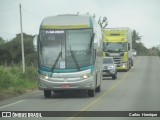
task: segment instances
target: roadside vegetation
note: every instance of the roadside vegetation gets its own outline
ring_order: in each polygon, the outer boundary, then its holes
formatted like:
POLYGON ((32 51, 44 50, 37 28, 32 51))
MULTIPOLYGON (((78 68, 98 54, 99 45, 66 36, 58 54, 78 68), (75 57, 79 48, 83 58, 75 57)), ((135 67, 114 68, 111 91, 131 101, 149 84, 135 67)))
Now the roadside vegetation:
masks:
POLYGON ((34 50, 34 48, 32 42, 34 36, 30 35, 24 34, 24 40, 25 62, 26 66, 25 73, 22 72, 21 61, 21 45, 20 34, 17 34, 16 37, 9 41, 3 40, 4 39, 0 37, 0 100, 11 97, 16 96, 20 94, 22 94, 34 89, 37 89, 37 54, 34 50))
POLYGON ((132 44, 133 50, 134 48, 137 52, 137 55, 140 56, 160 56, 160 45, 154 46, 151 48, 146 48, 145 46, 141 41, 141 40, 143 37, 144 36, 140 36, 138 32, 135 30, 133 30, 132 35, 132 44))
POLYGON ((28 67, 27 66, 26 71, 23 75, 22 70, 22 68, 17 66, 8 67, 2 66, 0 66, 0 100, 5 99, 3 98, 8 98, 13 96, 17 96, 17 95, 25 93, 29 91, 37 88, 37 72, 35 68, 36 67, 28 67))

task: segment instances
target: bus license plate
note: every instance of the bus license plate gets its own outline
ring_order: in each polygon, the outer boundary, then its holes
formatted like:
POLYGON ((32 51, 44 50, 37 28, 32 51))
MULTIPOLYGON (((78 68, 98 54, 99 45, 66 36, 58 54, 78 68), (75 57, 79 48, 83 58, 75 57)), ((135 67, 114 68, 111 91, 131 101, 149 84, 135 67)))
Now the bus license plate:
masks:
POLYGON ((61 88, 70 88, 70 84, 63 84, 62 83, 61 88))

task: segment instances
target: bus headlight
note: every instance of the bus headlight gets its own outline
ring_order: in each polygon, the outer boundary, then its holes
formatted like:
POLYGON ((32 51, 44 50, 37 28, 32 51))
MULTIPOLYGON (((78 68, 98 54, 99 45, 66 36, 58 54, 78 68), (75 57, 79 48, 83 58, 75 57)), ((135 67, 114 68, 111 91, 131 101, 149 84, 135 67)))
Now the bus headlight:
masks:
POLYGON ((84 76, 81 77, 85 79, 89 78, 89 76, 88 75, 84 75, 84 76))
POLYGON ((42 79, 47 80, 49 79, 48 75, 40 75, 39 77, 42 79))
POLYGON ((91 77, 92 77, 93 74, 89 74, 82 76, 83 79, 87 79, 91 77))
POLYGON ((45 77, 45 78, 47 81, 49 77, 48 76, 47 74, 45 77))

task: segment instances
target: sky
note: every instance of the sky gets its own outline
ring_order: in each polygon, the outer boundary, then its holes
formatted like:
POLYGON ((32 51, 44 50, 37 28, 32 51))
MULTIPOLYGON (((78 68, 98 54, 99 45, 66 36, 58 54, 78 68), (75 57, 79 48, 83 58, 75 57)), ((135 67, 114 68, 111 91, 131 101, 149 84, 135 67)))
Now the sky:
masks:
POLYGON ((60 14, 78 14, 76 13, 83 14, 90 13, 91 15, 95 14, 97 21, 100 16, 103 17, 107 17, 108 23, 107 28, 118 27, 128 27, 137 31, 142 38, 141 42, 148 48, 155 46, 160 45, 160 0, 0 0, 0 37, 6 40, 10 40, 16 36, 16 34, 20 33, 20 20, 19 5, 21 2, 22 10, 22 16, 23 32, 27 34, 33 35, 38 34, 40 24, 45 17, 60 14))

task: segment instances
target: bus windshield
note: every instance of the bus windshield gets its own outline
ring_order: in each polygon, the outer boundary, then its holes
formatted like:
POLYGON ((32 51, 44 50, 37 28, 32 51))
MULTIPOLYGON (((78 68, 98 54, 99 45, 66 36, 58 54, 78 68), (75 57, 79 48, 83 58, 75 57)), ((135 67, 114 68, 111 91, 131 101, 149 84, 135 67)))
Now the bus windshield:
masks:
POLYGON ((79 68, 88 66, 93 64, 93 51, 92 51, 90 46, 91 40, 93 34, 92 29, 81 29, 77 30, 41 30, 40 32, 39 51, 39 62, 41 66, 43 66, 56 69, 79 69, 79 68), (63 66, 62 68, 62 64, 63 62, 63 66))
POLYGON ((75 63, 73 57, 74 57, 75 57, 79 66, 82 67, 88 66, 94 63, 93 62, 92 52, 90 48, 91 38, 93 34, 91 29, 83 29, 81 30, 70 30, 66 31, 66 64, 67 68, 75 68, 75 63), (74 54, 74 56, 71 53, 71 50, 74 54))
MULTIPOLYGON (((63 30, 41 30, 40 32, 39 49, 39 62, 41 66, 49 67, 52 68, 55 62, 57 57, 59 56, 59 54, 62 50, 63 47, 64 49, 65 41, 65 31, 63 30)), ((57 69, 60 66, 56 66, 57 69)), ((62 59, 62 55, 61 53, 61 57, 62 59)), ((58 62, 59 64, 59 59, 58 62)))

